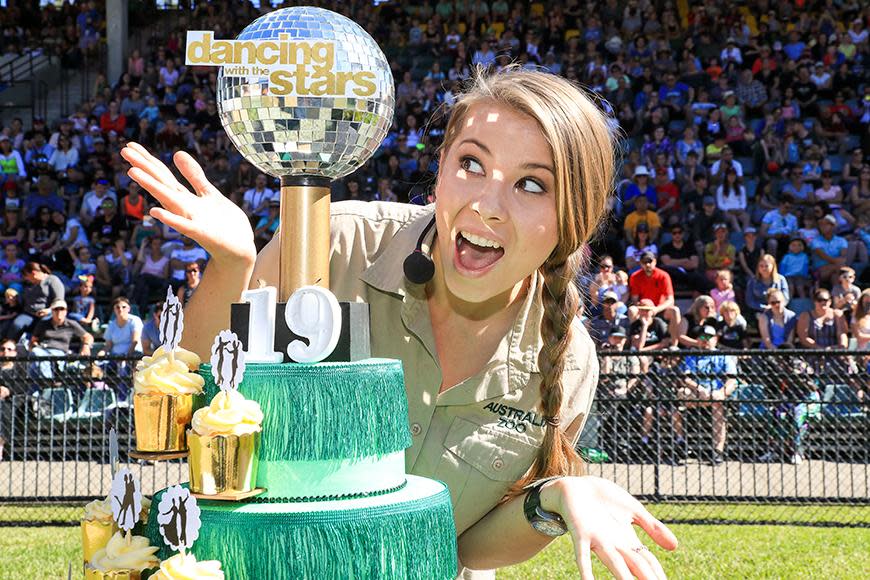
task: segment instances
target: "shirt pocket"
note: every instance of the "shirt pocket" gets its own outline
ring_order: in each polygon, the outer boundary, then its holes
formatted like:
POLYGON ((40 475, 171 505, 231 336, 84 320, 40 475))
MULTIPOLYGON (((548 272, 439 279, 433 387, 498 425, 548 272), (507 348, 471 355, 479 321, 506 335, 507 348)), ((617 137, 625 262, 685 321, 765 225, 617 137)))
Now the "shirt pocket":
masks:
POLYGON ((494 507, 516 481, 524 475, 534 461, 540 445, 533 437, 510 433, 492 424, 482 425, 457 417, 453 421, 444 442, 445 455, 441 465, 450 471, 439 474, 451 488, 458 534, 473 525, 494 507))

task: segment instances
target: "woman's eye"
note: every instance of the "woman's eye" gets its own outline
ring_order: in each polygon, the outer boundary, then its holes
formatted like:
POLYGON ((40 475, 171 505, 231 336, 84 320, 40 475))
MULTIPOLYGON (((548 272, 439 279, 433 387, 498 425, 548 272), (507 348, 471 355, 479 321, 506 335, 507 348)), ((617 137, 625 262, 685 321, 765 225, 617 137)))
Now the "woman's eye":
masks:
POLYGON ((528 178, 523 178, 517 184, 521 189, 530 193, 540 194, 541 193, 545 193, 545 189, 541 183, 534 179, 528 178))
POLYGON ((460 161, 460 166, 464 171, 473 173, 478 174, 483 174, 483 169, 479 162, 474 158, 469 156, 465 156, 460 161))

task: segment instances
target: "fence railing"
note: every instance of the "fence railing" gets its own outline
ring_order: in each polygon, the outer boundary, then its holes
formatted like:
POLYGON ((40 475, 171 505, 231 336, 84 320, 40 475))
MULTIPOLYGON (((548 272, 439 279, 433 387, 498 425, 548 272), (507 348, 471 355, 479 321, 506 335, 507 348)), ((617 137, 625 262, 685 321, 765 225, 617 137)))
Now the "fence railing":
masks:
MULTIPOLYGON (((643 501, 655 503, 666 520, 689 521, 789 522, 822 525, 870 526, 870 447, 867 440, 870 423, 865 395, 870 382, 870 353, 839 351, 746 351, 667 351, 651 353, 600 351, 601 374, 592 413, 577 445, 587 459, 589 472, 615 481, 643 501)), ((5 443, 0 457, 0 525, 76 521, 83 501, 107 495, 109 483, 108 432, 113 428, 119 433, 121 460, 139 474, 145 494, 188 480, 184 460, 149 463, 128 458, 127 452, 135 447, 131 399, 131 373, 136 360, 120 358, 59 358, 0 359, 0 384, 8 390, 0 404, 0 435, 5 443)))

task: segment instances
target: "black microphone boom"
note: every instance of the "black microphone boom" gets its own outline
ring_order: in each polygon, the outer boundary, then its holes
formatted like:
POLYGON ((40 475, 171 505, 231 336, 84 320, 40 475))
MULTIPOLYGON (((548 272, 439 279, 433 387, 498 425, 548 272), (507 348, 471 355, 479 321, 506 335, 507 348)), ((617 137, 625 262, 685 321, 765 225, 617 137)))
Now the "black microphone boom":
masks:
POLYGON ((414 251, 406 257, 403 263, 403 268, 404 274, 407 280, 414 284, 423 284, 427 283, 434 277, 435 269, 434 262, 422 249, 423 241, 428 232, 436 224, 434 215, 429 224, 425 227, 418 240, 414 251))

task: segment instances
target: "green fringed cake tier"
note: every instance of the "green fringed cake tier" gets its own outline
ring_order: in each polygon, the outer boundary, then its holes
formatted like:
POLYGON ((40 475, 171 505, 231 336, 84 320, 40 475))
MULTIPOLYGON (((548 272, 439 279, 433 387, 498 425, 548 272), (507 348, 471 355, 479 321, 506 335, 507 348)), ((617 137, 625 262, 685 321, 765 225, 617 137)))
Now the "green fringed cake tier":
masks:
MULTIPOLYGON (((369 359, 356 362, 305 364, 247 364, 239 390, 243 395, 259 403, 264 413, 261 440, 257 486, 267 489, 267 497, 340 496, 375 493, 394 488, 404 481, 404 450, 411 445, 406 394, 401 361, 387 359, 369 359)), ((219 391, 213 380, 210 364, 203 364, 199 371, 205 380, 205 399, 210 400, 219 391)))
MULTIPOLYGON (((453 579, 458 572, 456 537, 449 492, 441 482, 409 475, 406 484, 400 491, 372 497, 348 500, 304 503, 236 503, 199 500, 202 525, 192 551, 199 560, 220 560, 228 580, 295 580, 300 578, 415 579, 453 579)), ((174 554, 163 542, 157 527, 157 511, 162 492, 154 496, 146 530, 152 545, 162 547, 157 555, 162 560, 174 554)))

